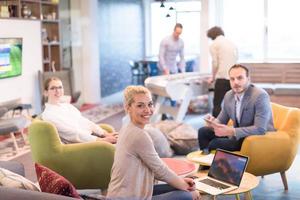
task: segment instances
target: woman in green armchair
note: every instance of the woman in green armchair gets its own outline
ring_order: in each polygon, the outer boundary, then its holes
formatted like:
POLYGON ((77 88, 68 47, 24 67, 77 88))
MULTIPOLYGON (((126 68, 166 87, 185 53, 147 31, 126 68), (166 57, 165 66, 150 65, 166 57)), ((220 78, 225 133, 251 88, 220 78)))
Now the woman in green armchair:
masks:
POLYGON ((149 90, 142 86, 128 86, 124 92, 125 103, 124 107, 130 118, 130 122, 127 126, 123 126, 120 132, 120 136, 117 143, 113 167, 112 166, 111 180, 109 185, 107 197, 113 200, 121 200, 125 199, 136 200, 194 200, 199 199, 199 193, 195 190, 194 181, 190 178, 180 178, 172 171, 168 167, 159 157, 155 149, 151 138, 144 129, 145 125, 149 122, 154 110, 152 99, 149 90), (160 180, 169 184, 167 185, 154 185, 154 179, 160 180))
POLYGON ((45 81, 44 88, 44 94, 48 99, 45 105, 45 109, 42 114, 42 119, 49 122, 53 123, 56 127, 61 138, 63 142, 69 143, 73 143, 94 141, 98 140, 105 141, 112 143, 116 143, 117 139, 117 133, 109 133, 96 124, 81 115, 80 111, 75 107, 69 103, 61 102, 64 95, 64 90, 62 82, 59 78, 55 77, 51 77, 45 81))

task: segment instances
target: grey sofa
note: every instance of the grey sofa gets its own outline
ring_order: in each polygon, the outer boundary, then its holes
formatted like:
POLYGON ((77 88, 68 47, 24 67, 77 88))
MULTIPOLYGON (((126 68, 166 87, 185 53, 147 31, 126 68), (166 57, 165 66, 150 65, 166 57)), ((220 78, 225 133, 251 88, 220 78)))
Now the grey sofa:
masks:
MULTIPOLYGON (((51 194, 42 192, 38 192, 34 191, 20 189, 1 187, 0 185, 0 192, 1 200, 15 200, 19 199, 26 200, 54 200, 52 199, 61 200, 74 200, 75 198, 68 197, 60 195, 51 194)), ((13 172, 21 175, 24 176, 24 166, 20 163, 12 161, 0 161, 0 167, 7 169, 13 172)))

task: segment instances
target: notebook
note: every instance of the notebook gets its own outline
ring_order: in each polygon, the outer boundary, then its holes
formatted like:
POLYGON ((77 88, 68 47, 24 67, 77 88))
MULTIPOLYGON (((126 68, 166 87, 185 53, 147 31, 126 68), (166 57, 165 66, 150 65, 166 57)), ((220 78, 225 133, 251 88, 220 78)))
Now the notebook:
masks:
POLYGON ((195 179, 196 189, 212 195, 216 195, 220 194, 225 193, 238 188, 241 182, 244 173, 248 163, 248 157, 220 149, 217 149, 207 176, 201 178, 195 179))

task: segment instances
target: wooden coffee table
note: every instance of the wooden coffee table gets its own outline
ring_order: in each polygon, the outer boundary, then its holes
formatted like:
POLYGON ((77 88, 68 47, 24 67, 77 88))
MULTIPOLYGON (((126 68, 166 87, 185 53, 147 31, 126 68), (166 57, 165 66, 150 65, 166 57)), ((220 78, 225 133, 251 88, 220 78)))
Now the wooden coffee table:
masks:
MULTIPOLYGON (((258 186, 259 182, 259 178, 247 172, 245 172, 242 179, 240 186, 236 189, 226 193, 219 195, 234 195, 236 196, 236 200, 240 200, 240 198, 239 194, 245 193, 245 199, 250 200, 252 200, 251 190, 252 190, 258 186)), ((207 175, 208 172, 206 171, 199 171, 196 175, 200 178, 207 175)), ((212 198, 216 199, 216 195, 212 198)))

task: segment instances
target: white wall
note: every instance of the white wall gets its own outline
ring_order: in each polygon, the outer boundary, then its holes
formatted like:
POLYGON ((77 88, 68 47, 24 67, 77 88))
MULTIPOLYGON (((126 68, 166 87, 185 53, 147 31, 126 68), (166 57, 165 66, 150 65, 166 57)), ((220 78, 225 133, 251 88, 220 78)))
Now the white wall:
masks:
POLYGON ((35 113, 39 113, 41 109, 40 106, 40 96, 38 86, 38 77, 37 79, 38 70, 42 70, 42 55, 41 32, 41 25, 40 21, 28 20, 24 20, 0 19, 0 38, 11 37, 16 37, 23 38, 22 65, 22 75, 20 76, 3 79, 0 79, 0 89, 1 93, 0 98, 0 102, 9 100, 17 98, 21 98, 23 103, 28 103, 32 104, 35 113))
POLYGON ((100 60, 99 37, 99 30, 97 25, 98 1, 96 0, 87 0, 83 1, 79 0, 71 0, 71 23, 72 45, 72 60, 74 72, 75 85, 75 89, 82 92, 80 101, 86 103, 99 103, 101 99, 100 86, 100 60))
POLYGON ((211 71, 211 66, 209 60, 209 44, 208 39, 206 35, 206 33, 209 28, 209 0, 202 0, 201 3, 201 22, 200 45, 200 72, 205 73, 210 73, 211 71))

